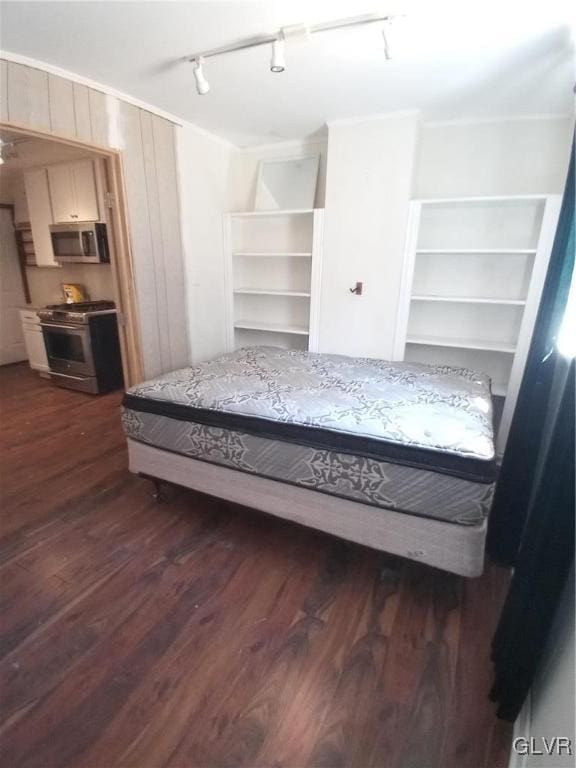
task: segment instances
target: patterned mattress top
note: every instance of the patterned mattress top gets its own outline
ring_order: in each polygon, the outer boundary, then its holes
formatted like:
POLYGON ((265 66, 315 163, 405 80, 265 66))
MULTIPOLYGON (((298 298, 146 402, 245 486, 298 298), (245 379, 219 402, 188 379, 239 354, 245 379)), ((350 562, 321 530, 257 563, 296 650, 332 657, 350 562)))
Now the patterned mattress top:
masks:
POLYGON ((244 348, 216 359, 173 372, 129 389, 124 404, 129 408, 152 410, 164 404, 175 409, 165 413, 182 419, 183 407, 194 422, 194 413, 215 417, 232 419, 229 428, 242 428, 242 419, 262 434, 261 424, 274 422, 278 427, 302 428, 324 434, 332 433, 344 440, 349 437, 395 447, 418 449, 487 464, 494 460, 490 381, 487 376, 467 369, 312 353, 262 346, 244 348), (152 406, 144 408, 144 400, 152 406))

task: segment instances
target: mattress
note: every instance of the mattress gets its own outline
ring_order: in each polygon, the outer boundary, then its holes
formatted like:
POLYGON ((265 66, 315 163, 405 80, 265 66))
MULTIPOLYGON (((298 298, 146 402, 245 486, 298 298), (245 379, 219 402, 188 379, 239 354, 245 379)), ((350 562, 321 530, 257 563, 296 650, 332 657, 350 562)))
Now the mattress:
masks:
POLYGON ((270 347, 251 347, 138 385, 127 391, 123 404, 123 422, 127 437, 170 451, 220 465, 383 508, 469 525, 483 521, 490 506, 496 469, 493 442, 490 385, 488 377, 468 370, 283 350, 270 347))

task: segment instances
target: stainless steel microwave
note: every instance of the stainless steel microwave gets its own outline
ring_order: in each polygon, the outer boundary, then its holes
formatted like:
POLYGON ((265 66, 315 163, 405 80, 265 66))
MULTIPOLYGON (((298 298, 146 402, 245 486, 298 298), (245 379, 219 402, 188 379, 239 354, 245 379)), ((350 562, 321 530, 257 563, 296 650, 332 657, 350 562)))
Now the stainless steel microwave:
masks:
POLYGON ((110 263, 106 226, 102 223, 84 222, 75 222, 68 224, 51 225, 50 230, 53 250, 55 260, 64 263, 80 262, 85 263, 110 263))

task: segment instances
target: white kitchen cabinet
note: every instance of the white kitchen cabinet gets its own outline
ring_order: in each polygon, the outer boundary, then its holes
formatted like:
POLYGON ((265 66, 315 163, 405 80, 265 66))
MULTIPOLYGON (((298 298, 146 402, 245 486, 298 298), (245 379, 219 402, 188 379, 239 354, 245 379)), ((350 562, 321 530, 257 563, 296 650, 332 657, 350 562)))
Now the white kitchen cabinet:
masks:
POLYGON ((30 367, 41 372, 48 372, 49 368, 42 330, 39 319, 35 311, 26 309, 20 311, 25 345, 30 367))
POLYGON ((98 201, 93 161, 89 160, 83 160, 72 163, 60 164, 47 167, 53 218, 54 223, 64 223, 84 221, 97 221, 99 217, 98 201))
POLYGON ((71 167, 75 197, 76 213, 78 217, 77 221, 98 221, 100 217, 99 212, 94 166, 91 160, 74 162, 71 167))
POLYGON ((49 185, 49 191, 51 203, 53 220, 54 223, 60 223, 74 221, 75 209, 74 195, 72 184, 72 175, 70 171, 69 165, 54 165, 47 169, 49 185))
POLYGON ((24 175, 24 181, 35 253, 37 267, 59 267, 54 257, 49 227, 53 222, 47 172, 46 168, 28 169, 24 175))

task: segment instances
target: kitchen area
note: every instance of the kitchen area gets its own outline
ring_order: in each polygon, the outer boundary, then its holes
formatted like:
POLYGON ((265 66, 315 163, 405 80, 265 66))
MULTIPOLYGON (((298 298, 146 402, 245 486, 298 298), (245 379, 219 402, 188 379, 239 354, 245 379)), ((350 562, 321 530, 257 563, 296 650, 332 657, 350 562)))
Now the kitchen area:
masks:
POLYGON ((113 273, 110 262, 113 246, 110 230, 110 202, 107 198, 104 161, 95 153, 57 141, 25 136, 2 129, 0 133, 0 366, 26 361, 31 369, 54 384, 92 394, 100 394, 121 387, 123 380, 113 273))

